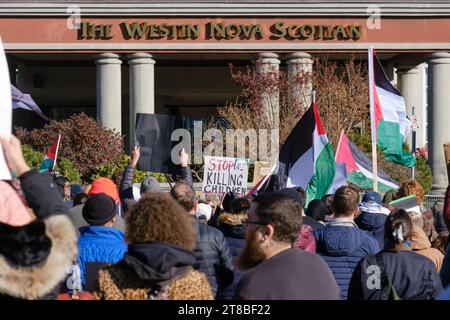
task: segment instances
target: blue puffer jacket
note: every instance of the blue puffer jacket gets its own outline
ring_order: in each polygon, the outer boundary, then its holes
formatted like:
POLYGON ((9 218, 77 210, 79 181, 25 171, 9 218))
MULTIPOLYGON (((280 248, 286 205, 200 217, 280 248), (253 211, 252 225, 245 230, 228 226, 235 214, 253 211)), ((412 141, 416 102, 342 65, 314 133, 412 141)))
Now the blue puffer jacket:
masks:
MULTIPOLYGON (((236 214, 224 213, 219 216, 218 221, 218 226, 224 235, 229 247, 234 263, 241 252, 244 246, 245 240, 245 229, 243 225, 243 221, 247 219, 247 214, 236 214)), ((217 296, 217 299, 231 300, 233 298, 236 287, 242 275, 242 271, 235 267, 234 274, 234 279, 232 283, 228 286, 220 291, 217 296)))
POLYGON ((86 226, 80 228, 80 236, 78 244, 79 248, 78 262, 81 273, 82 284, 85 285, 86 262, 98 262, 115 264, 121 260, 127 251, 127 245, 124 238, 124 233, 121 231, 111 227, 97 226, 86 226))
POLYGON ((365 231, 363 231, 354 226, 335 226, 331 224, 330 225, 320 229, 315 232, 316 244, 317 253, 325 260, 332 271, 338 285, 339 285, 343 298, 347 300, 348 286, 353 272, 358 262, 363 258, 370 254, 374 254, 380 251, 379 245, 376 239, 371 236, 365 231))
POLYGON ((387 215, 380 213, 372 213, 362 212, 355 220, 355 222, 361 230, 365 230, 377 240, 381 250, 384 246, 384 227, 387 215))

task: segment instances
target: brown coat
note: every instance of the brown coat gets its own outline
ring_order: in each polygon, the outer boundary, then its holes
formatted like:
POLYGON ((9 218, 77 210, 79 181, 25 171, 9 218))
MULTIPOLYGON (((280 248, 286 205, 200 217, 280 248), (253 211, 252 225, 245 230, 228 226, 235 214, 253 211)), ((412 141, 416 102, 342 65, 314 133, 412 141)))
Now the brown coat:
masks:
MULTIPOLYGON (((108 300, 145 300, 149 299, 149 285, 142 281, 133 273, 121 268, 119 264, 99 271, 98 288, 94 295, 97 299, 108 300)), ((169 300, 213 300, 213 295, 210 286, 205 274, 192 269, 179 278, 172 281, 168 287, 167 294, 169 300)))
POLYGON ((414 225, 413 230, 413 234, 411 238, 412 249, 417 253, 426 257, 433 261, 436 266, 438 273, 442 266, 444 256, 438 249, 432 248, 429 240, 425 233, 420 227, 421 226, 414 225))

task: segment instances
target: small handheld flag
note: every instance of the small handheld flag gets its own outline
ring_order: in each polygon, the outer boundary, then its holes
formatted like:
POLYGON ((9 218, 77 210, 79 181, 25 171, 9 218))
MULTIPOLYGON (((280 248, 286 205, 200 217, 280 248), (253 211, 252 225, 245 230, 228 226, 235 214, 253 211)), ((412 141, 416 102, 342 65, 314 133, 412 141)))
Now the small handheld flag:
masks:
POLYGON ((39 172, 43 173, 51 169, 53 170, 56 164, 57 157, 61 135, 58 135, 58 140, 54 142, 47 152, 42 163, 39 168, 39 172))

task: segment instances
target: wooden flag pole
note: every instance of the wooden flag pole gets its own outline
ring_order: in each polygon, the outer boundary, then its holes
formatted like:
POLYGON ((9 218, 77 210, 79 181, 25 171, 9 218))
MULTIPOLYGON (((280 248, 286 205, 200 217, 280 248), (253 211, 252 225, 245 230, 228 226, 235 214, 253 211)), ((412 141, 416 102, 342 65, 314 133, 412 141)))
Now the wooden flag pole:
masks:
POLYGON ((336 160, 336 156, 339 152, 339 151, 341 144, 344 133, 344 131, 342 128, 341 132, 340 137, 338 141, 338 144, 336 149, 335 158, 336 160))
POLYGON ((368 58, 369 80, 370 104, 371 129, 372 145, 372 155, 373 177, 373 190, 378 193, 377 158, 377 134, 375 126, 375 114, 374 91, 375 82, 374 75, 374 56, 373 49, 371 46, 368 51, 368 58))
POLYGON ((55 159, 53 165, 52 171, 54 171, 54 169, 56 165, 58 152, 59 150, 59 146, 60 142, 61 134, 59 134, 58 139, 57 146, 55 154, 55 159))

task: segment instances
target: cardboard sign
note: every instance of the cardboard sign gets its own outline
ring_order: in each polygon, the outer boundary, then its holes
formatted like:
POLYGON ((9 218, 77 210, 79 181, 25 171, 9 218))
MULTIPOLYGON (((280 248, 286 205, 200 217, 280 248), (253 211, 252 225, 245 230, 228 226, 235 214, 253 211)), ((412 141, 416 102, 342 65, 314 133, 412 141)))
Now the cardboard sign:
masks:
POLYGON ((204 173, 203 180, 202 191, 209 194, 221 194, 232 191, 242 196, 246 194, 247 190, 248 169, 249 163, 248 159, 236 158, 205 156, 204 173))

